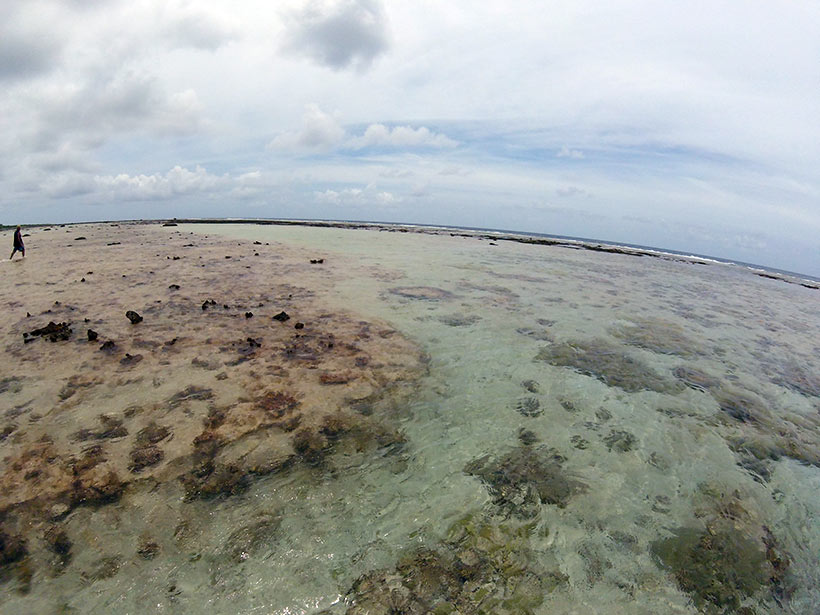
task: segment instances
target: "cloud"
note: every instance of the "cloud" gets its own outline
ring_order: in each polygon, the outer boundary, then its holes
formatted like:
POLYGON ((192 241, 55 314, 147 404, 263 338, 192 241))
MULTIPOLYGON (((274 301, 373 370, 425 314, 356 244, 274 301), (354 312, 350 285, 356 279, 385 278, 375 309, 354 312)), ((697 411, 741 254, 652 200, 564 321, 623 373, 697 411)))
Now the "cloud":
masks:
POLYGON ((583 159, 585 156, 583 152, 579 150, 574 149, 570 149, 564 145, 556 155, 556 157, 561 158, 579 159, 583 159))
POLYGON ((589 192, 584 189, 571 185, 557 188, 555 192, 560 197, 568 197, 585 196, 589 196, 589 192))
POLYGON ((399 204, 402 200, 400 197, 389 191, 380 190, 373 184, 369 184, 363 188, 346 188, 339 190, 328 189, 314 192, 314 200, 320 204, 351 207, 362 207, 375 205, 384 207, 399 204))
POLYGON ((274 138, 268 145, 268 149, 282 150, 299 149, 314 151, 328 150, 339 144, 345 136, 345 131, 334 116, 324 112, 315 104, 308 104, 302 118, 302 127, 297 131, 284 133, 274 138))
POLYGON ((208 51, 214 51, 226 43, 237 38, 236 27, 231 23, 216 15, 188 4, 177 7, 163 6, 163 12, 167 12, 162 20, 162 33, 174 47, 188 47, 208 51))
POLYGON ((455 147, 459 144, 445 135, 434 132, 425 127, 413 128, 409 126, 396 126, 391 129, 382 124, 370 124, 361 137, 352 138, 346 143, 346 147, 353 149, 360 149, 368 147, 380 147, 401 148, 416 147, 442 149, 455 147))
POLYGON ((61 198, 92 194, 104 200, 143 201, 168 200, 176 197, 198 193, 209 193, 232 186, 236 181, 228 176, 218 176, 210 174, 198 164, 193 171, 181 166, 177 165, 164 174, 138 175, 121 174, 113 175, 95 175, 75 173, 65 173, 52 176, 44 185, 45 193, 52 198, 61 198))
POLYGON ((332 149, 359 150, 371 147, 376 148, 404 149, 417 148, 444 149, 456 147, 458 143, 443 134, 434 132, 426 127, 397 126, 390 128, 382 124, 370 124, 362 135, 346 138, 347 132, 339 123, 337 114, 332 115, 322 111, 317 104, 308 104, 302 118, 302 124, 299 130, 282 133, 269 142, 268 149, 279 150, 304 150, 310 152, 328 151, 332 149))
POLYGON ((29 18, 25 13, 23 5, 11 3, 0 11, 0 80, 12 81, 38 76, 51 70, 60 56, 64 44, 62 31, 49 28, 47 23, 29 18))
POLYGON ((289 23, 291 30, 288 42, 285 46, 286 51, 309 58, 318 64, 336 70, 352 67, 363 69, 369 67, 376 58, 387 50, 389 43, 386 14, 379 0, 312 0, 301 10, 290 15, 289 23))

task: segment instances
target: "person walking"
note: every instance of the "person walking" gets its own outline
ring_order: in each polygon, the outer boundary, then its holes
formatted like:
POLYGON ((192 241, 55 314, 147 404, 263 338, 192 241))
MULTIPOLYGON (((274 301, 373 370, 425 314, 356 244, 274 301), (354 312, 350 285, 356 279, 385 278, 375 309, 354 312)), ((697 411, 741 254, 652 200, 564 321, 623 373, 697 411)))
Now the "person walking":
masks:
POLYGON ((16 252, 20 251, 23 258, 25 257, 25 248, 24 243, 22 238, 21 227, 19 224, 16 228, 13 239, 13 249, 11 254, 10 259, 11 260, 16 252))

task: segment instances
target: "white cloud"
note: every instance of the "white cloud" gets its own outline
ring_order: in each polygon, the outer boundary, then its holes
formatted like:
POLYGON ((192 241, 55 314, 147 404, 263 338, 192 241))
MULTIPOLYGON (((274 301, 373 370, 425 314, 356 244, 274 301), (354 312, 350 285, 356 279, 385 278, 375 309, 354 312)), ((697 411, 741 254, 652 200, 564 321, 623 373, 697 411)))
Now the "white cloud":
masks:
POLYGON ((283 133, 274 138, 268 145, 268 149, 285 150, 293 149, 314 151, 319 150, 327 150, 339 144, 345 136, 345 131, 338 122, 337 118, 324 112, 315 104, 309 104, 303 115, 301 128, 297 131, 283 133))
POLYGON ((568 197, 585 196, 589 196, 589 194, 586 190, 573 185, 558 187, 555 192, 560 197, 568 197))
POLYGON ((372 124, 366 128, 363 136, 350 139, 345 145, 352 149, 360 149, 368 147, 413 148, 431 148, 440 149, 457 147, 458 143, 445 135, 431 131, 426 127, 413 128, 409 126, 396 126, 391 129, 382 124, 372 124))
POLYGON ((376 58, 387 50, 389 43, 386 15, 380 0, 313 0, 300 9, 289 15, 288 23, 290 31, 285 49, 289 52, 307 57, 321 65, 337 70, 351 66, 361 69, 367 68, 376 58))
POLYGON ((81 195, 92 194, 98 199, 129 201, 146 201, 165 200, 196 193, 209 193, 234 185, 234 180, 227 176, 218 176, 210 174, 201 166, 196 166, 193 171, 181 166, 177 165, 164 174, 159 173, 148 175, 143 174, 131 175, 125 173, 114 175, 95 175, 72 172, 54 175, 44 184, 45 191, 52 198, 72 197, 81 195))
POLYGON ((583 151, 573 149, 563 146, 560 151, 555 156, 559 158, 582 159, 585 157, 583 151))
POLYGON ((389 207, 399 204, 403 199, 391 192, 379 189, 373 184, 369 184, 363 188, 346 188, 339 190, 328 189, 314 192, 314 200, 320 204, 359 208, 369 206, 389 207))

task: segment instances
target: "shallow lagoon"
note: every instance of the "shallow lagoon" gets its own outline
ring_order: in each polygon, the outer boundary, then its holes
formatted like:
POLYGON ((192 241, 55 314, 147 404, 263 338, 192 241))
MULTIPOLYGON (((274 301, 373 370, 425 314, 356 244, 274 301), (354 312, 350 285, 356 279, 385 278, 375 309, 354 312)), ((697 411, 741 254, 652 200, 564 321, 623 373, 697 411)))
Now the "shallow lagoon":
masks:
MULTIPOLYGON (((76 507, 60 522, 72 544, 69 564, 37 568, 26 589, 20 575, 6 572, 3 612, 70 612, 365 613, 599 613, 812 613, 820 602, 820 375, 819 291, 762 277, 742 268, 459 236, 366 230, 238 225, 184 225, 152 230, 168 250, 191 243, 236 251, 233 259, 209 261, 212 274, 230 277, 248 265, 271 284, 310 285, 308 300, 388 325, 422 350, 424 370, 401 392, 368 405, 349 397, 351 413, 375 419, 403 436, 373 446, 323 445, 321 460, 308 457, 251 477, 242 489, 209 498, 189 498, 179 481, 158 479, 150 489, 135 482, 112 504, 76 507), (309 265, 304 271, 276 261, 281 250, 309 265)), ((226 370, 218 353, 213 368, 179 375, 176 389, 226 370)), ((188 412, 208 411, 191 402, 188 412)))

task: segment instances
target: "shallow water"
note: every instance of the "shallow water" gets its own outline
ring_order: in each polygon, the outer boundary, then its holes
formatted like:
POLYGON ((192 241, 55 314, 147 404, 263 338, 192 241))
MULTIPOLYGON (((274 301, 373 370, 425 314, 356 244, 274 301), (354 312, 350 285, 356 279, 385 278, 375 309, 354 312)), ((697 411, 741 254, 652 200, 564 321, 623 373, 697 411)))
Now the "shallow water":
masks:
MULTIPOLYGON (((60 574, 35 572, 27 592, 20 578, 7 574, 2 612, 96 612, 330 613, 391 612, 628 613, 814 613, 820 604, 820 294, 815 290, 760 277, 740 268, 463 237, 381 231, 235 225, 182 225, 164 230, 170 243, 204 237, 275 256, 286 247, 323 262, 311 265, 313 299, 385 323, 422 347, 428 367, 411 391, 367 410, 405 434, 401 449, 338 445, 321 464, 296 464, 254 479, 247 489, 231 497, 188 501, 179 482, 158 480, 153 488, 133 488, 113 505, 75 508, 63 523, 74 545, 71 563, 60 574), (417 580, 427 565, 439 578, 460 578, 461 588, 429 588, 417 580), (151 559, 135 555, 147 535, 161 549, 151 559), (754 561, 751 572, 732 561, 754 561)), ((274 259, 268 274, 280 284, 300 285, 299 272, 277 270, 274 259)))

